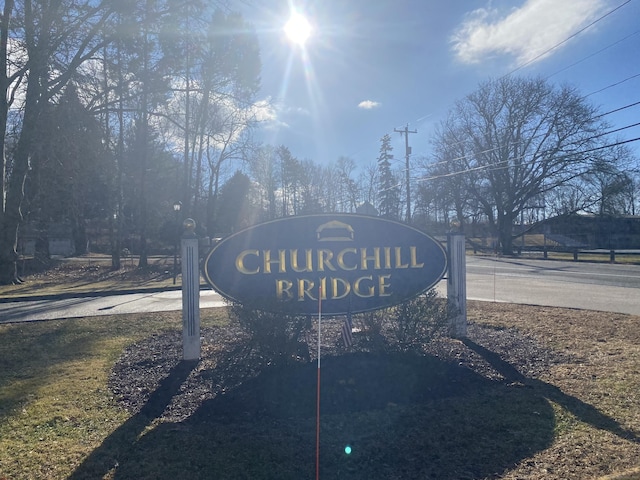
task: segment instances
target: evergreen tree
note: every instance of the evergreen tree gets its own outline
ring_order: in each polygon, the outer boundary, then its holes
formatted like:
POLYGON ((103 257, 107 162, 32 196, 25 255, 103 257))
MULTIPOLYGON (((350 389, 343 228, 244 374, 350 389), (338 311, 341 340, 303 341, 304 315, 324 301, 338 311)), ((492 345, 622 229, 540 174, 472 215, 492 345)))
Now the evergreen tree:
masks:
POLYGON ((218 205, 219 209, 217 217, 217 232, 224 234, 228 234, 249 226, 256 222, 258 216, 259 210, 255 205, 253 200, 251 180, 246 175, 239 171, 238 171, 222 186, 218 205))
POLYGON ((382 217, 394 219, 399 219, 400 193, 400 188, 399 183, 391 168, 391 164, 390 160, 393 159, 391 142, 391 138, 389 134, 385 134, 381 139, 380 154, 378 158, 378 168, 379 172, 378 183, 379 188, 378 203, 378 209, 382 217))
POLYGON ((85 229, 87 221, 103 219, 105 206, 108 202, 108 179, 111 163, 102 144, 102 133, 99 125, 95 118, 82 104, 73 85, 69 85, 61 97, 57 105, 52 105, 43 113, 40 130, 40 140, 34 145, 33 170, 26 183, 27 209, 30 221, 47 227, 51 222, 70 225, 75 245, 76 253, 86 253, 87 238, 85 229))

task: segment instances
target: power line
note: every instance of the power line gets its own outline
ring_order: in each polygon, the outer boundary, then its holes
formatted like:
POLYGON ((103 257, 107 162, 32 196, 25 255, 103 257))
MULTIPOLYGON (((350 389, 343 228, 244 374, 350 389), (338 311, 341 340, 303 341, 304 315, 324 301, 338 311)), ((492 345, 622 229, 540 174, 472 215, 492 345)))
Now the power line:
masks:
MULTIPOLYGON (((472 156, 483 154, 490 153, 503 147, 498 146, 470 154, 452 158, 452 159, 445 160, 438 162, 432 163, 431 166, 442 165, 466 159, 472 156)), ((636 106, 640 105, 640 101, 638 101, 603 113, 592 117, 591 120, 593 120, 636 106)), ((592 137, 586 139, 586 141, 633 127, 638 126, 638 124, 632 124, 613 130, 598 134, 592 137)), ((513 142, 512 145, 516 145, 538 138, 544 137, 546 134, 542 133, 534 136, 529 139, 518 142, 513 142)), ((448 146, 453 146, 465 143, 465 140, 461 140, 454 143, 448 144, 448 146)))
MULTIPOLYGON (((568 37, 530 60, 504 75, 502 78, 506 77, 534 62, 548 53, 563 45, 570 40, 631 2, 631 0, 627 0, 568 37)), ((546 77, 549 78, 578 64, 618 44, 639 33, 640 29, 584 58, 546 77)), ((495 165, 488 165, 458 172, 453 172, 433 177, 418 179, 416 181, 424 181, 432 179, 451 176, 496 166, 495 165)), ((585 98, 621 84, 638 77, 640 77, 640 73, 626 78, 583 96, 585 98)), ((405 135, 407 150, 407 163, 406 167, 407 183, 407 189, 409 184, 409 163, 410 147, 408 147, 408 133, 418 133, 416 132, 407 132, 408 126, 403 130, 394 129, 394 131, 405 135)), ((587 153, 640 140, 640 138, 620 141, 613 144, 597 147, 578 153, 587 153)), ((592 118, 595 119, 638 105, 640 102, 636 102, 598 115, 592 118)), ((588 140, 620 131, 640 125, 637 123, 609 131, 598 134, 588 140)), ((471 155, 464 155, 464 156, 432 164, 432 166, 449 163, 467 158, 471 155)), ((500 147, 486 150, 478 153, 488 153, 500 147)), ((407 201, 408 206, 410 197, 408 192, 407 201)), ((464 141, 456 142, 456 144, 464 143, 464 141)))
POLYGON ((589 93, 582 98, 586 98, 590 96, 601 92, 608 89, 619 85, 635 78, 640 77, 640 73, 633 75, 624 79, 620 81, 609 85, 596 91, 589 93))
MULTIPOLYGON (((506 77, 532 63, 541 57, 554 50, 586 30, 631 2, 631 0, 627 0, 611 10, 557 44, 503 76, 502 78, 506 77)), ((626 40, 631 37, 640 33, 640 29, 580 60, 546 77, 549 78, 578 64, 626 40)), ((640 76, 640 73, 626 78, 583 96, 582 98, 586 98, 608 89, 619 85, 640 76)), ((637 102, 594 116, 593 120, 640 104, 640 102, 637 102)), ((432 165, 450 162, 466 158, 466 156, 437 163, 432 165)), ((395 129, 394 131, 403 133, 403 131, 395 129)), ((622 130, 630 127, 628 126, 618 130, 622 130)), ((409 170, 408 161, 406 170, 409 170)), ((455 143, 464 143, 462 141, 455 143)))
MULTIPOLYGON (((640 123, 636 123, 631 125, 594 135, 588 138, 566 144, 566 147, 589 141, 602 136, 611 134, 626 129, 640 125, 640 123)), ((501 147, 496 147, 494 148, 485 150, 446 161, 432 164, 432 166, 438 165, 460 160, 464 160, 473 156, 484 155, 482 154, 493 152, 501 147)), ((567 155, 575 155, 594 151, 635 141, 638 139, 634 139, 630 140, 621 140, 616 143, 608 145, 596 147, 583 151, 573 153, 567 155)), ((449 176, 491 167, 506 162, 505 160, 496 164, 491 164, 480 167, 475 167, 472 169, 463 170, 456 172, 450 172, 450 174, 444 174, 441 176, 449 176)), ((525 158, 525 154, 518 156, 512 159, 517 160, 525 158)), ((523 165, 533 164, 536 160, 524 163, 523 165)))
MULTIPOLYGON (((431 167, 443 165, 481 155, 487 154, 502 148, 499 146, 477 152, 430 164, 431 167)), ((599 133, 585 139, 581 139, 568 143, 566 146, 576 145, 607 135, 638 126, 640 126, 640 122, 632 124, 604 132, 599 133)), ((455 172, 451 172, 433 177, 427 179, 446 177, 492 167, 507 161, 503 161, 496 164, 491 164, 455 172)), ((579 153, 588 153, 593 151, 636 141, 637 139, 623 140, 613 144, 597 147, 591 149, 570 154, 575 155, 579 153)), ((527 156, 524 154, 511 160, 523 159, 527 156)), ((528 162, 522 165, 532 164, 536 161, 528 162)), ((523 142, 515 142, 511 145, 517 145, 523 142)), ((532 137, 536 138, 544 136, 544 134, 532 137)), ((629 105, 630 106, 640 104, 640 102, 629 105)), ((464 141, 460 141, 455 144, 464 143, 464 141)), ((416 180, 423 181, 421 178, 416 180)), ((617 109, 611 112, 621 110, 617 109)), ((627 106, 620 109, 627 108, 627 106)))
POLYGON ((638 126, 640 126, 640 122, 633 124, 622 127, 598 134, 593 136, 589 138, 589 140, 614 133, 631 128, 638 126))
MULTIPOLYGON (((509 168, 509 165, 504 165, 510 160, 504 160, 494 164, 488 164, 454 172, 449 172, 444 174, 436 175, 429 177, 416 178, 415 181, 422 182, 441 178, 445 178, 482 170, 499 170, 509 168)), ((640 141, 640 136, 632 139, 618 141, 614 143, 600 146, 585 150, 559 156, 559 158, 566 158, 577 155, 582 155, 588 153, 626 144, 638 141, 640 141)), ((530 165, 536 162, 535 161, 527 162, 520 165, 530 165)), ((517 158, 521 159, 524 158, 524 155, 517 158)))
MULTIPOLYGON (((508 76, 529 64, 549 52, 565 43, 570 39, 576 36, 624 6, 628 4, 632 0, 627 0, 594 21, 569 37, 549 49, 533 59, 501 77, 503 78, 508 76)), ((549 78, 581 62, 598 54, 607 49, 624 41, 640 32, 640 29, 623 38, 586 57, 581 60, 570 65, 547 77, 549 78)), ((601 92, 619 85, 635 78, 640 77, 640 72, 624 79, 601 88, 582 97, 584 99, 601 92)), ((640 104, 640 102, 636 102, 592 117, 593 120, 640 104)), ((464 143, 462 141, 455 143, 464 143)), ((448 161, 455 161, 456 159, 448 161)))
POLYGON ((640 30, 634 32, 615 42, 606 46, 595 52, 567 66, 546 77, 548 79, 581 63, 601 53, 610 48, 619 44, 633 36, 639 34, 640 30))
POLYGON ((614 113, 639 105, 640 105, 640 101, 638 101, 618 108, 601 114, 597 116, 593 117, 593 119, 595 119, 614 113))
POLYGON ((560 42, 536 56, 530 60, 517 67, 503 76, 504 77, 511 75, 516 72, 536 61, 550 52, 554 50, 559 47, 586 30, 613 13, 631 2, 631 0, 626 0, 625 2, 619 5, 605 14, 584 27, 560 42))

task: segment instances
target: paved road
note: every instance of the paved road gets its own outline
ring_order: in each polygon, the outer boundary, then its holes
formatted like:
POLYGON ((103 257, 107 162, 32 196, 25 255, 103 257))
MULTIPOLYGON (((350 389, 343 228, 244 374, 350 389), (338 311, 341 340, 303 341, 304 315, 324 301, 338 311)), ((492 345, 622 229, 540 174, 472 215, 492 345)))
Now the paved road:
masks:
MULTIPOLYGON (((40 300, 0 303, 0 323, 24 321, 32 321, 53 319, 130 313, 172 311, 181 309, 181 290, 152 293, 143 293, 77 298, 58 300, 40 300)), ((201 291, 200 308, 210 308, 224 305, 221 297, 211 290, 201 291)))
POLYGON ((626 313, 640 315, 640 265, 620 265, 534 260, 520 259, 501 259, 489 257, 468 256, 467 261, 467 298, 503 302, 565 307, 626 313))
MULTIPOLYGON (((597 264, 468 256, 467 261, 467 298, 477 300, 531 304, 608 311, 640 315, 640 266, 597 264)), ((181 309, 181 291, 169 291, 167 292, 78 298, 52 301, 46 300, 0 303, 0 323, 140 312, 151 311, 168 311, 181 309)), ((222 299, 209 289, 201 292, 201 308, 223 306, 222 299)), ((446 285, 443 281, 437 289, 446 296, 446 285)))

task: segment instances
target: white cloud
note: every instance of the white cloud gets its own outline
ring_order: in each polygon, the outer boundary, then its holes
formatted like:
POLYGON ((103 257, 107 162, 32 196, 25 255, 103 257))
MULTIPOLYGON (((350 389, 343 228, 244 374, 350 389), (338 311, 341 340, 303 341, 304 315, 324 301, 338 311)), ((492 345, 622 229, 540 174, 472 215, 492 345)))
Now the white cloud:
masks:
POLYGON ((264 122, 273 122, 277 121, 277 114, 276 110, 272 104, 269 99, 264 99, 258 101, 253 104, 251 108, 255 111, 256 120, 264 122))
POLYGON ((300 117, 310 117, 311 113, 305 108, 297 106, 290 106, 283 103, 275 101, 271 97, 258 101, 253 106, 256 120, 262 123, 262 128, 269 130, 277 130, 290 128, 290 122, 298 122, 300 117))
POLYGON ((263 128, 270 130, 278 130, 284 128, 289 128, 289 126, 282 118, 282 109, 280 105, 273 103, 269 97, 268 99, 261 100, 255 103, 252 107, 255 114, 255 119, 263 124, 263 128))
POLYGON ((606 0, 526 0, 520 8, 514 8, 507 12, 489 8, 478 9, 470 12, 452 37, 453 49, 460 60, 466 63, 477 63, 489 57, 504 54, 513 56, 519 64, 529 62, 539 56, 544 57, 547 50, 562 42, 602 14, 606 0))
POLYGON ((309 110, 305 108, 301 107, 287 107, 282 109, 282 112, 287 114, 288 115, 308 116, 312 116, 309 110))
POLYGON ((379 107, 381 104, 378 102, 370 100, 364 100, 358 104, 358 108, 369 110, 372 109, 379 107))

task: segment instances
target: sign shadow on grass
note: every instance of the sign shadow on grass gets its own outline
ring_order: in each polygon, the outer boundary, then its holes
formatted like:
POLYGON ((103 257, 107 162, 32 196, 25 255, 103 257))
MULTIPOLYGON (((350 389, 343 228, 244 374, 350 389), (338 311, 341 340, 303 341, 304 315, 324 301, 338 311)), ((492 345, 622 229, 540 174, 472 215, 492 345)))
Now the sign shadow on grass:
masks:
MULTIPOLYGON (((552 445, 556 423, 551 401, 560 405, 582 421, 626 439, 638 442, 637 436, 593 407, 551 385, 524 375, 494 352, 470 340, 464 340, 465 345, 488 362, 505 380, 499 381, 489 379, 466 367, 429 355, 357 353, 325 358, 322 363, 321 420, 321 477, 327 478, 373 479, 396 478, 480 479, 501 474, 519 462, 552 445)), ((179 391, 195 364, 180 362, 170 372, 140 411, 108 437, 72 475, 70 479, 101 478, 108 473, 112 479, 156 478, 227 479, 296 479, 313 477, 315 462, 315 428, 316 364, 309 363, 270 367, 202 403, 191 416, 180 422, 163 422, 149 429, 179 391)), ((207 373, 214 378, 224 376, 221 363, 207 373)))
POLYGON ((186 379, 196 366, 198 361, 181 361, 174 366, 166 377, 161 382, 158 387, 150 396, 146 404, 133 416, 124 423, 103 441, 101 445, 88 456, 83 462, 67 479, 72 480, 102 478, 124 461, 131 450, 135 450, 140 437, 153 421, 161 416, 186 379))
POLYGON ((596 428, 610 432, 621 438, 635 442, 640 444, 640 437, 633 432, 621 426, 617 421, 601 412, 594 407, 573 396, 565 394, 557 387, 543 381, 526 377, 510 364, 502 359, 499 355, 467 338, 462 340, 466 346, 481 356, 504 377, 506 382, 518 382, 535 390, 538 394, 559 405, 572 414, 579 420, 596 428))

